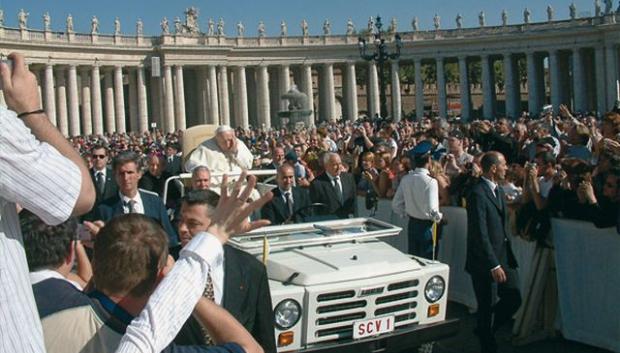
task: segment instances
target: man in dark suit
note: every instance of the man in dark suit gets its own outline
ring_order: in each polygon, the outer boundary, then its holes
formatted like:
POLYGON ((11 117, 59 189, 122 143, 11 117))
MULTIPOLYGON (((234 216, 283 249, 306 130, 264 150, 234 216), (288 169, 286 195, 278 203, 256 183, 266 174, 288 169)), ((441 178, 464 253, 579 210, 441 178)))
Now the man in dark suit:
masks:
POLYGON ((168 143, 165 148, 166 160, 167 164, 166 165, 166 172, 171 175, 178 175, 182 173, 182 159, 177 155, 179 148, 176 143, 168 143))
POLYGON ((322 203, 327 206, 318 209, 319 215, 335 218, 347 218, 354 213, 354 209, 356 196, 356 186, 353 176, 349 173, 343 173, 342 162, 339 154, 328 152, 323 155, 322 161, 324 166, 325 172, 314 179, 310 185, 310 195, 313 203, 322 203))
POLYGON ((295 223, 304 222, 307 217, 311 215, 310 200, 307 190, 293 185, 295 181, 295 172, 294 167, 289 164, 282 164, 277 171, 276 181, 278 186, 272 190, 273 196, 272 200, 265 205, 261 211, 261 218, 270 220, 272 224, 277 225, 290 221, 295 223))
POLYGON ((118 187, 113 177, 112 169, 108 165, 109 154, 107 148, 102 145, 96 145, 91 150, 91 156, 93 163, 93 167, 91 170, 91 177, 96 190, 96 198, 95 207, 104 200, 118 193, 118 187))
POLYGON ((498 350, 494 335, 501 326, 510 320, 521 304, 521 298, 518 286, 517 262, 511 248, 511 244, 507 230, 509 226, 505 199, 503 190, 497 185, 498 181, 504 178, 507 168, 506 161, 502 153, 491 151, 482 156, 481 165, 483 173, 481 178, 472 188, 467 200, 467 212, 468 222, 467 245, 466 270, 471 276, 478 305, 476 333, 479 339, 482 353, 494 353, 498 350), (493 305, 495 293, 499 297, 499 301, 493 305))
MULTIPOLYGON (((272 304, 266 270, 264 265, 253 256, 230 246, 225 244, 223 273, 210 273, 212 288, 205 289, 205 296, 212 295, 211 299, 224 308, 244 326, 267 353, 276 353, 272 304)), ((179 222, 179 231, 181 246, 187 244, 194 235, 207 230, 211 222, 211 215, 219 200, 219 195, 210 190, 195 190, 188 193, 183 199, 181 206, 181 216, 179 222)), ((177 344, 186 345, 205 344, 208 340, 201 326, 194 318, 190 317, 175 340, 177 344)))
POLYGON ((119 192, 102 202, 96 209, 92 218, 96 220, 108 221, 114 217, 122 214, 133 213, 143 214, 157 221, 164 229, 168 235, 171 247, 178 243, 176 233, 171 224, 164 205, 159 197, 156 193, 144 190, 138 189, 138 184, 142 174, 140 164, 140 158, 135 152, 123 152, 114 158, 112 165, 114 176, 119 188, 119 192))

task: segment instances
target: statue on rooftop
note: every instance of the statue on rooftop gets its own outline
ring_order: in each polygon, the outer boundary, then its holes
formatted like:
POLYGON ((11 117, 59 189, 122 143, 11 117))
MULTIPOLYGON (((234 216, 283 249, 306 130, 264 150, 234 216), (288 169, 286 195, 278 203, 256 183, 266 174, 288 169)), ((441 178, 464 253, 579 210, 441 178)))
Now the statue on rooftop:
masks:
POLYGON ((121 26, 120 21, 118 17, 116 17, 114 21, 114 33, 115 35, 119 35, 121 32, 121 26))
POLYGON ((529 24, 531 19, 531 11, 526 7, 524 10, 523 17, 524 15, 524 22, 525 24, 529 24))
POLYGON ((244 36, 245 28, 242 22, 240 21, 239 21, 236 26, 237 28, 237 35, 238 37, 242 37, 244 36))
POLYGON ((44 31, 50 31, 51 19, 49 13, 50 12, 45 12, 43 16, 43 19, 44 31))
POLYGON ((433 22, 435 30, 439 30, 440 28, 440 16, 437 14, 436 13, 433 19, 433 22))
POLYGON ((484 11, 480 11, 478 18, 479 20, 479 26, 481 27, 485 27, 486 24, 485 15, 484 11))
POLYGON ((72 33, 74 32, 73 19, 72 15, 70 13, 67 17, 66 22, 66 32, 68 33, 72 33))
POLYGON ((554 10, 552 6, 550 5, 548 5, 547 8, 547 18, 548 22, 554 21, 553 20, 554 14, 554 10))
POLYGON ((308 24, 306 20, 304 19, 303 18, 301 23, 302 35, 305 37, 309 36, 308 35, 308 24))
POLYGON ((605 0, 605 15, 609 15, 612 14, 613 10, 613 1, 611 0, 605 0))
POLYGON ((92 16, 91 21, 91 34, 98 34, 99 30, 99 22, 97 17, 96 16, 92 16))
POLYGON ((506 10, 504 9, 503 8, 501 15, 502 26, 507 26, 508 22, 508 14, 506 10))
POLYGON ((395 17, 394 16, 391 20, 389 28, 389 33, 393 34, 397 32, 397 21, 395 17))
POLYGON ((265 37, 265 25, 263 21, 259 21, 258 27, 257 29, 259 38, 260 37, 265 37))
POLYGON ((594 1, 595 13, 595 17, 600 17, 602 14, 601 4, 600 0, 596 0, 594 1))
POLYGON ((139 18, 136 23, 136 35, 138 36, 142 36, 143 34, 143 21, 139 18))
POLYGON ((282 19, 280 26, 280 34, 282 37, 286 37, 287 35, 288 30, 286 22, 283 20, 282 19))
POLYGON ((331 25, 328 19, 327 18, 324 22, 323 27, 323 33, 326 37, 327 36, 331 35, 331 25))
POLYGON ((25 12, 24 9, 20 9, 20 10, 18 14, 18 21, 19 29, 21 30, 25 30, 27 27, 27 21, 29 14, 30 13, 25 12))
POLYGON ((164 17, 161 22, 160 25, 162 30, 162 34, 166 35, 170 33, 169 30, 169 23, 167 17, 164 17))
POLYGON ((371 34, 374 33, 375 29, 375 22, 374 17, 370 16, 368 22, 367 28, 369 33, 371 34))
POLYGON ((175 34, 181 34, 183 31, 182 23, 181 22, 180 17, 176 16, 174 21, 175 29, 175 34))
POLYGON ((419 22, 417 17, 415 17, 412 19, 412 23, 411 23, 413 31, 418 31, 419 29, 419 22))
POLYGON ((457 29, 462 29, 463 25, 463 17, 459 12, 456 17, 456 25, 457 29))
POLYGON ((187 8, 184 13, 185 15, 185 27, 186 31, 192 34, 196 34, 200 32, 198 18, 199 14, 198 9, 192 6, 192 7, 187 8))
POLYGON ((208 22, 208 30, 207 35, 212 36, 215 34, 215 24, 213 19, 211 17, 208 22))
POLYGON ((225 35, 224 30, 225 23, 222 17, 220 17, 217 26, 217 33, 219 36, 223 36, 225 35))
POLYGON ((4 13, 3 9, 0 9, 0 26, 4 26, 4 13))
POLYGON ((573 20, 577 18, 577 11, 576 6, 574 2, 573 1, 569 7, 569 11, 571 20, 573 20))
POLYGON ((347 21, 347 25, 346 34, 350 36, 355 34, 355 27, 350 17, 347 21))

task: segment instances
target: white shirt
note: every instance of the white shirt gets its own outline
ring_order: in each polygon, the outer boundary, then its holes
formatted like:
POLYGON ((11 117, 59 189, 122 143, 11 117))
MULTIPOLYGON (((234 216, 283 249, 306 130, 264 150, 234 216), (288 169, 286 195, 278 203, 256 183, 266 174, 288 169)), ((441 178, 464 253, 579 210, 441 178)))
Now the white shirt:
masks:
POLYGON ((101 173, 104 181, 105 179, 106 181, 106 174, 107 168, 104 167, 102 170, 99 170, 93 169, 93 174, 95 177, 95 181, 99 173, 101 173))
POLYGON ((81 184, 81 176, 78 167, 49 144, 38 142, 16 114, 0 106, 0 352, 45 352, 41 325, 37 309, 34 301, 16 208, 16 203, 29 210, 49 224, 59 224, 66 220, 71 214, 79 195, 81 184))
POLYGON ((80 291, 84 290, 77 282, 70 280, 62 275, 58 272, 50 269, 43 269, 36 271, 30 272, 29 274, 31 285, 34 285, 45 280, 52 278, 64 280, 71 284, 80 291))
POLYGON ((441 221, 442 215, 439 211, 439 207, 438 184, 436 179, 432 178, 426 168, 417 168, 413 171, 410 171, 407 175, 403 177, 392 201, 392 208, 395 213, 403 216, 407 216, 423 220, 432 220, 436 222, 441 221))
POLYGON ((197 234, 181 251, 180 258, 158 286, 139 316, 135 318, 127 329, 116 351, 118 353, 159 353, 174 339, 191 313, 204 291, 210 269, 217 271, 218 267, 223 269, 223 246, 215 236, 205 232, 197 234))
POLYGON ((497 191, 498 193, 497 188, 498 187, 497 183, 494 182, 487 178, 483 176, 481 176, 481 178, 489 187, 493 193, 496 197, 498 196, 497 191))
POLYGON ((132 213, 144 214, 144 206, 139 191, 137 191, 135 197, 131 198, 128 197, 119 192, 119 195, 123 204, 123 210, 125 214, 129 213, 130 209, 129 208, 129 203, 130 201, 134 201, 134 206, 133 204, 134 212, 132 213))

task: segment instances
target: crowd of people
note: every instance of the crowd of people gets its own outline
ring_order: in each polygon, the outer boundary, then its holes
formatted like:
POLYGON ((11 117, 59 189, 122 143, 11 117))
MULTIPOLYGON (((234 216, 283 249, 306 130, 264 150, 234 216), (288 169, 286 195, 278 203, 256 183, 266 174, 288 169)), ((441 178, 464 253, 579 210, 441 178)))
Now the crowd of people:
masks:
POLYGON ((515 120, 502 118, 469 122, 436 117, 395 122, 380 117, 318 123, 317 127, 273 129, 218 127, 213 137, 182 155, 183 132, 114 133, 64 139, 46 118, 36 91, 36 79, 26 68, 21 55, 12 55, 13 69, 1 63, 0 68, 8 110, 0 107, 0 205, 0 274, 0 351, 39 352, 157 352, 162 351, 275 352, 273 316, 265 266, 256 259, 225 244, 231 235, 266 225, 355 216, 358 196, 365 197, 367 209, 377 208, 377 199, 391 199, 395 212, 409 218, 409 253, 429 258, 436 256, 431 226, 444 222, 440 206, 466 207, 468 212, 468 264, 479 304, 478 334, 484 351, 494 351, 492 312, 497 326, 510 318, 519 305, 513 261, 504 220, 511 216, 513 233, 549 247, 550 218, 563 217, 591 222, 598 227, 619 227, 620 112, 610 111, 601 117, 571 112, 565 105, 532 118, 526 114, 515 120), (246 175, 247 170, 275 170, 275 179, 261 178, 272 186, 260 193, 254 190, 258 177, 246 175), (502 283, 499 306, 491 308, 490 283, 502 283), (172 181, 166 188, 166 180, 184 172, 192 173, 189 182, 172 181), (232 183, 226 174, 238 175, 232 183), (496 208, 499 214, 488 216, 496 208))

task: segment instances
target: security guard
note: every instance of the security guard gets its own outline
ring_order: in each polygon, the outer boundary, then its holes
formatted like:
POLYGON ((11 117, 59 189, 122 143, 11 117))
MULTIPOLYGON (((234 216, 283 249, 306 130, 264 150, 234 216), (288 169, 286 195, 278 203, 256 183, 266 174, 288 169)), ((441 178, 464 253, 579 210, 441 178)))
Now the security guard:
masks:
POLYGON ((426 140, 417 145, 409 152, 409 156, 415 169, 403 178, 397 190, 392 202, 393 211, 403 217, 409 216, 408 229, 409 253, 418 256, 433 259, 433 240, 432 229, 433 223, 441 221, 442 215, 439 211, 438 181, 430 176, 428 168, 431 162, 432 152, 432 144, 426 140))

